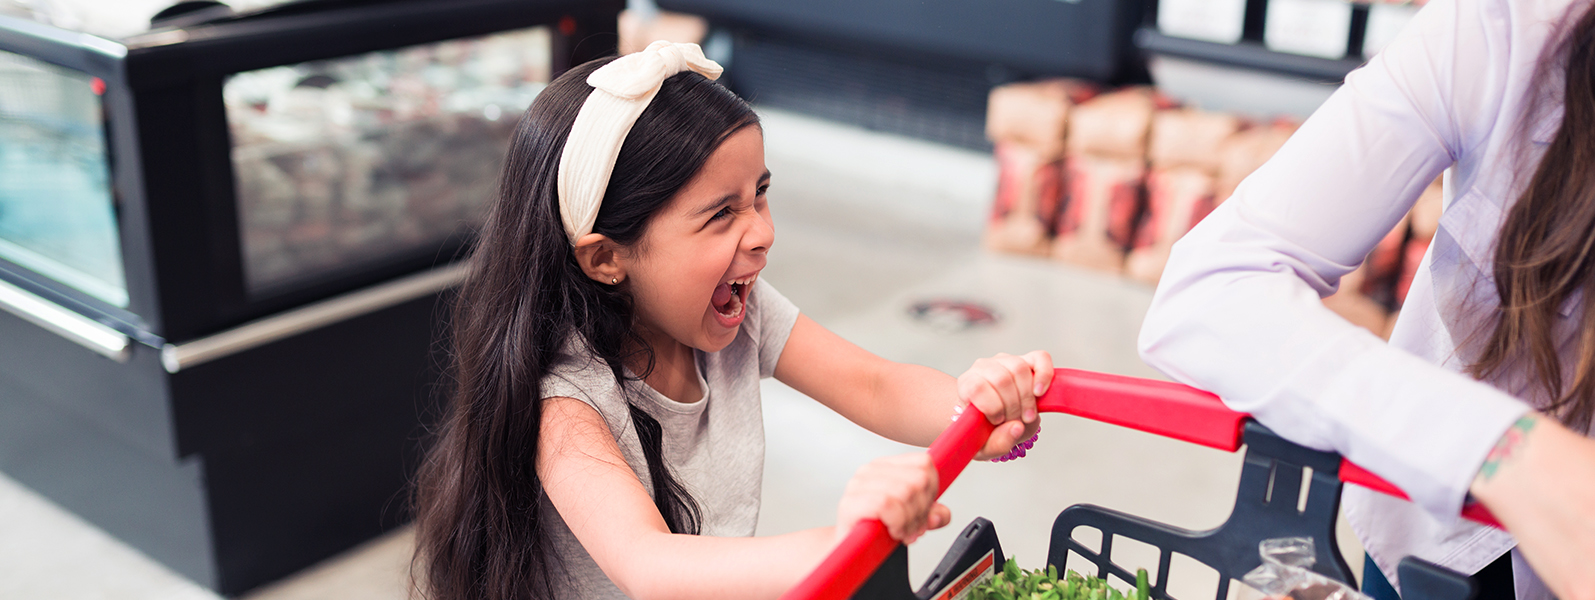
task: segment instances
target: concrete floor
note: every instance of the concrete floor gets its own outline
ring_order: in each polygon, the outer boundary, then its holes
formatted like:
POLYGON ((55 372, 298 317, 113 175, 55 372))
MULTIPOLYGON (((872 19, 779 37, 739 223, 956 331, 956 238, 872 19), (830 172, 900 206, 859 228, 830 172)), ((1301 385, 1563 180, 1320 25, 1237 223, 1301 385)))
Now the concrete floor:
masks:
MULTIPOLYGON (((1152 291, 1146 286, 1037 259, 989 255, 979 249, 979 233, 996 176, 991 157, 770 111, 765 113, 767 162, 775 176, 771 196, 779 236, 764 276, 818 322, 881 356, 959 374, 975 359, 999 352, 1050 351, 1058 365, 1144 377, 1159 376, 1136 358, 1134 340, 1152 291), (994 308, 1001 320, 991 327, 958 331, 912 319, 906 307, 933 297, 977 301, 994 308)), ((1182 527, 1200 529, 1222 523, 1234 498, 1241 457, 1063 415, 1046 415, 1042 437, 1028 458, 1008 464, 972 464, 942 499, 954 513, 954 525, 924 537, 910 549, 912 580, 925 578, 962 526, 978 515, 994 521, 1005 551, 1030 567, 1044 561, 1052 519, 1071 503, 1094 503, 1182 527)), ((0 474, 0 599, 202 599, 214 597, 0 474)), ((872 435, 776 381, 763 385, 768 446, 760 535, 832 524, 837 500, 854 469, 875 457, 915 450, 872 435)), ((406 597, 411 534, 404 528, 247 596, 250 600, 395 599, 406 597)), ((1216 574, 1176 562, 1171 591, 1187 600, 1211 596, 1216 574)), ((1342 550, 1360 567, 1360 549, 1342 526, 1342 550)))

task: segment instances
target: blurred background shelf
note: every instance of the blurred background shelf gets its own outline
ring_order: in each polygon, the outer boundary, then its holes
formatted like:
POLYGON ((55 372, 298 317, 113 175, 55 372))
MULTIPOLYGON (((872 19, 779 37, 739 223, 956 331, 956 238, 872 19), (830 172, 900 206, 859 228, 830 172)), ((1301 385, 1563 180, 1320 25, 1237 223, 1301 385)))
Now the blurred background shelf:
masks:
POLYGON ((1174 57, 1204 62, 1222 66, 1236 67, 1324 83, 1339 83, 1353 70, 1362 65, 1363 61, 1350 59, 1332 59, 1273 51, 1257 41, 1246 41, 1228 44, 1171 36, 1152 28, 1140 28, 1134 36, 1137 47, 1150 54, 1174 57))

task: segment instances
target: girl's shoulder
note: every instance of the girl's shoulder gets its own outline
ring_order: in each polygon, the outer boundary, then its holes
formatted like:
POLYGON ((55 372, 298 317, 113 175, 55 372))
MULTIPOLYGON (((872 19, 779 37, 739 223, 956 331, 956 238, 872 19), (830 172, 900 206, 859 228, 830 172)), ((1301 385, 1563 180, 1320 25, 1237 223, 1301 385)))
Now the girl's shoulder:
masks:
POLYGON ((582 351, 585 345, 579 342, 568 342, 551 365, 547 373, 539 383, 539 397, 544 399, 559 397, 572 398, 591 406, 603 419, 607 427, 619 437, 619 432, 625 431, 629 425, 630 415, 626 394, 607 363, 589 352, 582 351))
POLYGON ((790 330, 791 325, 795 323, 799 311, 798 307, 761 277, 755 281, 753 291, 749 295, 748 318, 743 325, 743 331, 753 337, 760 338, 766 330, 790 330))
POLYGON ((780 355, 800 313, 799 308, 761 277, 755 283, 749 298, 748 318, 744 323, 738 339, 732 346, 737 351, 751 353, 757 360, 759 377, 772 377, 780 355))
POLYGON ((570 397, 598 406, 600 400, 610 396, 618 396, 617 381, 609 365, 587 350, 584 342, 574 336, 560 350, 540 383, 540 398, 570 397))

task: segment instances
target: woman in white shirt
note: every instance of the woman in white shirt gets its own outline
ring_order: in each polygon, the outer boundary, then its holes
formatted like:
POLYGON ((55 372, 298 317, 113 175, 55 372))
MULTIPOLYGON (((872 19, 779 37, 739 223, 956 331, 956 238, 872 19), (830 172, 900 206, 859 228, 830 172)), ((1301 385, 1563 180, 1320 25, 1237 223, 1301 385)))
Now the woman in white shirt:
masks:
POLYGON ((1595 441, 1587 438, 1595 405, 1595 300, 1595 251, 1595 11, 1590 0, 1443 0, 1427 5, 1403 34, 1345 82, 1276 155, 1243 183, 1231 198, 1176 245, 1140 337, 1144 360, 1178 380, 1211 390, 1290 440, 1339 452, 1408 491, 1412 504, 1353 487, 1343 494, 1345 513, 1381 572, 1393 581, 1400 558, 1414 554, 1464 572, 1510 572, 1517 598, 1595 599, 1595 441), (1333 314, 1320 303, 1408 210, 1427 184, 1444 171, 1445 207, 1438 232, 1413 282, 1389 344, 1333 314), (1469 494, 1494 512, 1512 534, 1460 520, 1456 516, 1469 494))

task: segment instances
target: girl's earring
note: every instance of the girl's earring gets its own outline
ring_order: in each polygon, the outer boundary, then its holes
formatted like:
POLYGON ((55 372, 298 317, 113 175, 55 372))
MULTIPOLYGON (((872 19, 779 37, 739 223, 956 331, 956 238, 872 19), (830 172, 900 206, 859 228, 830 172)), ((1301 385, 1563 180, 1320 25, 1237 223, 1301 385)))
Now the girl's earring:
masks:
POLYGON ((618 279, 616 278, 612 278, 611 283, 613 285, 618 284, 618 279))

